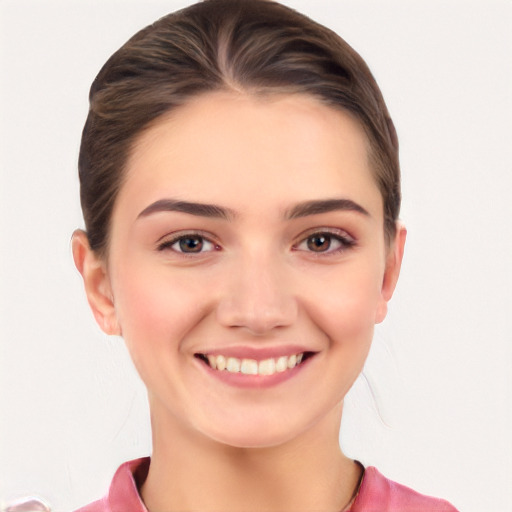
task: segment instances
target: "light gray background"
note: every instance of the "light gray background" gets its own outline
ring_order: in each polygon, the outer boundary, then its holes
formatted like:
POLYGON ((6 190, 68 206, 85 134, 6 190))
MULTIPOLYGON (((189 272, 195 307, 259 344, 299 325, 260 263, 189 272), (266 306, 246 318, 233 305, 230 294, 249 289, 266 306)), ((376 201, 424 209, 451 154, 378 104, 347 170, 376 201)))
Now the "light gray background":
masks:
MULTIPOLYGON (((364 379, 358 381, 348 397, 342 439, 346 453, 378 468, 386 475, 426 493, 443 496, 465 512, 503 512, 512 510, 512 425, 511 398, 512 340, 510 322, 512 314, 512 177, 512 2, 496 0, 381 0, 286 1, 339 33, 364 56, 380 83, 400 136, 404 199, 402 217, 410 229, 403 272, 387 321, 378 329, 366 373, 381 407, 381 422, 364 379)), ((122 461, 149 453, 150 437, 144 390, 132 367, 121 340, 104 336, 94 324, 71 259, 69 239, 74 228, 82 226, 76 172, 80 132, 86 115, 88 87, 102 64, 136 30, 188 2, 127 0, 49 1, 3 0, 0 4, 0 109, 0 503, 31 493, 45 497, 57 512, 69 510, 102 495, 115 469, 122 461)))

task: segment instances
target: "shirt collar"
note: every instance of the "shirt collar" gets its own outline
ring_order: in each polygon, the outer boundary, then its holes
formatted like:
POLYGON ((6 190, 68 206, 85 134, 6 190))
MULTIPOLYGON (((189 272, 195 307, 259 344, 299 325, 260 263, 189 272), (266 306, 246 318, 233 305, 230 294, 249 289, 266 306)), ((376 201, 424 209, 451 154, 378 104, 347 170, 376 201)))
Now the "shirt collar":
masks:
POLYGON ((145 480, 148 474, 150 458, 146 457, 127 462, 121 465, 116 472, 113 478, 107 497, 108 510, 112 512, 148 512, 140 496, 138 488, 145 480))

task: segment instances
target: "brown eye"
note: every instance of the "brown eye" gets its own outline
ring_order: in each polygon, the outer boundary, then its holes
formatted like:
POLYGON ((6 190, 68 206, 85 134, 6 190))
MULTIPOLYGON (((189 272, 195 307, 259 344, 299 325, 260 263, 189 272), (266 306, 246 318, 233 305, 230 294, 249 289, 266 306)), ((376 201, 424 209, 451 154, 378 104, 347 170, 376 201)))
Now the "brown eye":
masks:
POLYGON ((193 253, 197 253, 202 251, 204 243, 204 239, 201 236, 195 235, 193 236, 188 236, 178 239, 177 243, 180 252, 193 253))
POLYGON ((316 253, 318 255, 334 255, 350 249, 355 245, 356 241, 349 235, 343 231, 332 233, 328 231, 317 231, 304 238, 301 242, 294 246, 295 250, 312 253, 316 253))
POLYGON ((330 248, 331 244, 331 235, 320 233, 322 234, 316 234, 308 237, 307 242, 307 246, 309 250, 316 252, 322 252, 326 251, 330 248))
POLYGON ((214 251, 219 249, 218 246, 200 234, 191 233, 178 236, 170 240, 165 241, 158 246, 158 251, 163 251, 170 250, 174 252, 185 254, 199 254, 214 251))

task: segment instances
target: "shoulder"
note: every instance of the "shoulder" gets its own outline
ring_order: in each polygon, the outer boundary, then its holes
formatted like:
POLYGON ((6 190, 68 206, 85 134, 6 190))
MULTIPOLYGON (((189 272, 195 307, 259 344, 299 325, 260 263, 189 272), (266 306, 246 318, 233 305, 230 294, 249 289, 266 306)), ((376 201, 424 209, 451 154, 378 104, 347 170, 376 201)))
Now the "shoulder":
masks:
POLYGON ((138 491, 138 488, 145 479, 148 471, 150 458, 148 457, 130 461, 121 465, 116 472, 112 480, 108 493, 101 499, 91 503, 75 511, 76 512, 125 512, 128 510, 131 512, 148 512, 143 504, 138 491))
POLYGON ((349 512, 458 512, 450 503, 445 500, 424 495, 417 492, 405 486, 390 480, 385 477, 375 467, 368 467, 365 471, 359 492, 349 512))

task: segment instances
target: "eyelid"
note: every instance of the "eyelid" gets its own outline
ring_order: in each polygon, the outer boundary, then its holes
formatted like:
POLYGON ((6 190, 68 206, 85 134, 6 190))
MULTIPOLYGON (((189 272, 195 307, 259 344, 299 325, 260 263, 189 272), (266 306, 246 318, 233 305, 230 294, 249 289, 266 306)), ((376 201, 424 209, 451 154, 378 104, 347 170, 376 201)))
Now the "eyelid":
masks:
POLYGON ((307 239, 315 235, 321 235, 323 234, 330 235, 341 243, 342 247, 332 250, 328 249, 327 251, 304 251, 316 257, 328 256, 349 250, 357 244, 356 239, 346 231, 340 228, 322 227, 318 227, 306 231, 301 234, 297 243, 293 245, 293 250, 299 250, 298 246, 307 241, 307 239))
POLYGON ((201 254, 205 254, 220 249, 220 245, 215 241, 215 237, 211 234, 200 230, 182 230, 172 233, 168 233, 159 238, 156 242, 156 247, 158 251, 164 251, 168 249, 177 254, 184 257, 192 256, 196 257, 201 254), (213 250, 194 253, 193 252, 189 253, 172 250, 171 247, 182 239, 193 236, 197 236, 210 243, 214 246, 213 250))
POLYGON ((357 240, 349 232, 344 229, 325 226, 322 226, 308 229, 301 233, 297 238, 299 242, 313 235, 318 234, 329 234, 351 241, 355 242, 357 240))
MULTIPOLYGON (((158 251, 164 251, 168 249, 180 256, 185 257, 196 257, 202 254, 207 254, 221 249, 220 244, 214 239, 216 238, 213 234, 199 230, 180 230, 173 233, 168 233, 159 238, 156 242, 156 247, 158 251), (195 236, 199 237, 213 245, 213 250, 188 253, 171 249, 172 245, 180 241, 181 239, 195 236)), ((330 235, 341 243, 342 247, 333 250, 329 249, 325 251, 304 251, 318 257, 330 255, 348 250, 357 244, 356 239, 345 230, 339 228, 325 227, 317 227, 308 230, 300 234, 297 242, 293 244, 292 250, 299 250, 298 246, 314 235, 321 235, 323 234, 330 235)))

